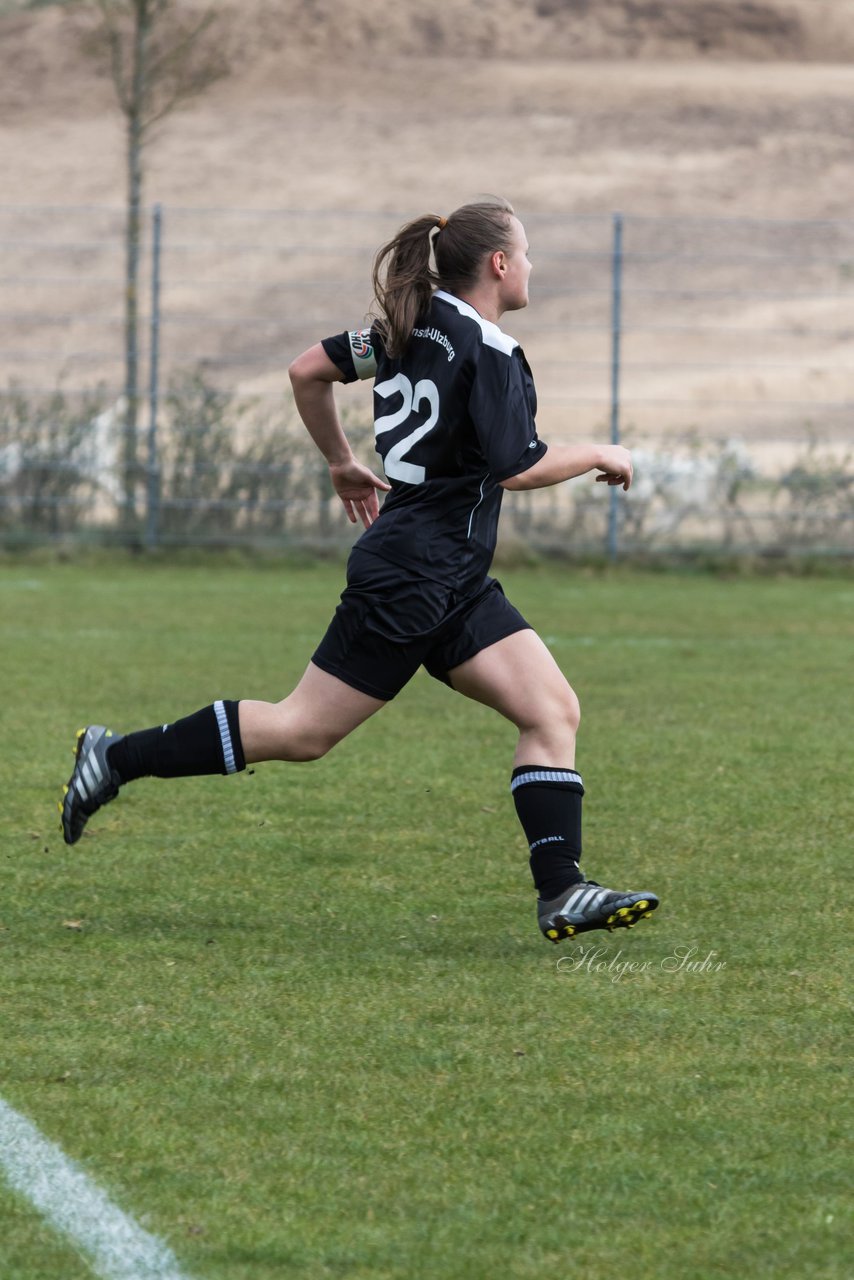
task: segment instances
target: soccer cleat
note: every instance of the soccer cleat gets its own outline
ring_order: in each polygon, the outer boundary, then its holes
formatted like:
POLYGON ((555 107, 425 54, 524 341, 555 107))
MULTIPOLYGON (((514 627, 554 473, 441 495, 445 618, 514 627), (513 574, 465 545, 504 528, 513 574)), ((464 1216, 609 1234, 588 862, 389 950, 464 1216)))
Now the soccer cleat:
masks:
POLYGON ((121 740, 121 735, 117 735, 103 726, 89 726, 77 734, 76 764, 68 783, 64 788, 64 797, 59 807, 62 815, 62 830, 65 842, 71 846, 80 839, 87 821, 97 810, 116 796, 121 785, 119 777, 110 767, 107 758, 108 748, 121 740))
POLYGON ((623 893, 606 888, 591 880, 586 880, 569 888, 556 898, 549 901, 538 900, 538 923, 545 937, 556 943, 594 929, 612 930, 621 927, 630 928, 640 919, 648 917, 659 904, 659 899, 655 894, 647 892, 633 892, 623 893))

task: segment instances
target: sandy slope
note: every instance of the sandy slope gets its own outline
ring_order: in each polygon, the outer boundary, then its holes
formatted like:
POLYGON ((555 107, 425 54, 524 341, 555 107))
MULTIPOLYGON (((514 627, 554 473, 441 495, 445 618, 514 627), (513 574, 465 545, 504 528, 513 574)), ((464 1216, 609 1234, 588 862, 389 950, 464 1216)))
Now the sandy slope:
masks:
MULTIPOLYGON (((234 67, 233 75, 167 121, 150 151, 149 198, 181 203, 373 208, 449 207, 475 190, 506 190, 521 207, 558 210, 719 211, 758 215, 847 216, 854 183, 854 62, 854 1, 693 0, 673 6, 633 0, 496 0, 488 5, 469 0, 425 10, 411 0, 369 11, 350 0, 246 0, 220 6, 234 67)), ((108 78, 82 53, 78 38, 86 17, 57 7, 0 17, 0 126, 5 202, 120 200, 123 189, 122 130, 108 78)))
MULTIPOLYGON (((233 74, 167 120, 149 146, 146 198, 171 206, 372 211, 388 215, 364 224, 364 238, 375 245, 400 213, 448 209, 482 191, 506 193, 524 218, 539 213, 721 214, 768 218, 851 218, 854 175, 854 0, 543 0, 463 0, 427 9, 411 0, 377 8, 345 0, 222 0, 233 74)), ((0 0, 0 146, 3 180, 0 204, 111 204, 120 208, 124 192, 123 133, 110 81, 80 50, 87 15, 55 6, 22 13, 0 0)), ((654 412, 644 429, 665 431, 690 425, 713 398, 846 399, 851 395, 840 300, 738 311, 707 317, 737 326, 785 329, 793 341, 757 354, 778 367, 766 374, 737 373, 738 337, 713 357, 672 337, 660 372, 660 341, 635 347, 635 359, 649 364, 635 390, 642 395, 681 398, 690 406, 665 424, 654 412), (731 374, 675 369, 680 359, 734 361, 731 374), (806 350, 797 334, 810 328, 830 334, 806 350)), ((234 326, 202 332, 207 295, 169 300, 199 309, 198 340, 213 357, 246 347, 270 362, 234 377, 243 385, 271 389, 283 383, 283 356, 301 336, 275 328, 264 347, 234 326)), ((216 305, 237 315, 281 309, 281 294, 242 285, 216 305)), ((2 298, 3 310, 71 308, 74 300, 26 285, 2 298)), ((545 403, 556 393, 563 351, 552 352, 541 335, 532 344, 545 403)), ((44 328, 16 326, 0 346, 45 345, 44 328)), ((80 329, 55 344, 56 357, 103 340, 80 329)), ((775 433, 782 418, 776 407, 764 421, 732 422, 735 431, 775 433)), ((549 303, 540 300, 536 317, 520 316, 521 338, 531 323, 550 323, 549 303)), ((80 320, 108 305, 94 294, 78 306, 80 320)), ((575 335, 573 353, 581 362, 589 358, 583 335, 575 335)), ((837 414, 830 431, 838 436, 845 424, 837 414)), ((20 269, 36 274, 36 257, 20 269)), ((17 372, 0 362, 0 378, 17 372)), ((803 431, 802 414, 787 429, 803 431)), ((96 275, 91 257, 80 264, 96 275)))

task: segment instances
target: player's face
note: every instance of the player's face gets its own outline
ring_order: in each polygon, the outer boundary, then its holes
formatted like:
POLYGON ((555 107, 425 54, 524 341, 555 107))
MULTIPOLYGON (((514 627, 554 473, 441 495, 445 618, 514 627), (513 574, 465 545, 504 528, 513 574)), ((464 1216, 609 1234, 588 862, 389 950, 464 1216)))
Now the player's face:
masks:
POLYGON ((523 224, 514 216, 511 220, 511 247, 503 256, 504 270, 501 283, 501 311, 523 309, 528 303, 528 283, 532 265, 528 258, 529 247, 523 224))

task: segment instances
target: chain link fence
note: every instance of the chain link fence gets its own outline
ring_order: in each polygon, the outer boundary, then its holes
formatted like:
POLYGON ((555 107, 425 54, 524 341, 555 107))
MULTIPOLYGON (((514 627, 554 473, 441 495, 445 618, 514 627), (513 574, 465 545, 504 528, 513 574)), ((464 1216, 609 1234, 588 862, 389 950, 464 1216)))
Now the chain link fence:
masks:
MULTIPOLYGON (((372 254, 410 214, 181 208, 152 209, 143 246, 140 367, 150 371, 139 421, 132 527, 123 508, 122 440, 126 408, 123 398, 124 212, 116 207, 0 207, 0 536, 7 546, 47 541, 173 545, 345 545, 353 530, 340 516, 322 463, 293 412, 286 371, 292 357, 322 336, 364 323, 369 309, 372 254)), ((538 384, 540 434, 546 439, 621 439, 635 453, 635 483, 627 495, 581 480, 549 490, 507 495, 502 538, 547 551, 611 555, 706 551, 846 555, 854 549, 854 395, 854 220, 813 222, 529 214, 522 209, 534 264, 531 307, 502 322, 524 345, 538 384)), ((370 388, 359 384, 338 394, 349 434, 366 460, 372 451, 370 388)))

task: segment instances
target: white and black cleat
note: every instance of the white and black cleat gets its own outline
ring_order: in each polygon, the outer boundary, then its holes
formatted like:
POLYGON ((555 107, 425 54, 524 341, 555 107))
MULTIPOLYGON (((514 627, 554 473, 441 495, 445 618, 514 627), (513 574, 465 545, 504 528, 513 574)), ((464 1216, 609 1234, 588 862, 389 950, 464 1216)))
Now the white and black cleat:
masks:
POLYGON ((119 777, 110 767, 107 756, 110 747, 121 740, 121 736, 102 726, 93 725, 79 731, 77 737, 75 768, 64 790, 64 796, 59 806, 62 817, 62 831, 66 844, 73 845, 80 839, 87 821, 99 809, 117 795, 121 784, 119 777))
POLYGON ((549 901, 538 900, 538 921, 540 929, 546 938, 556 943, 594 929, 613 930, 620 927, 630 928, 639 920, 648 917, 659 905, 658 895, 648 892, 620 892, 603 887, 594 881, 586 880, 578 884, 573 885, 556 898, 549 901))

